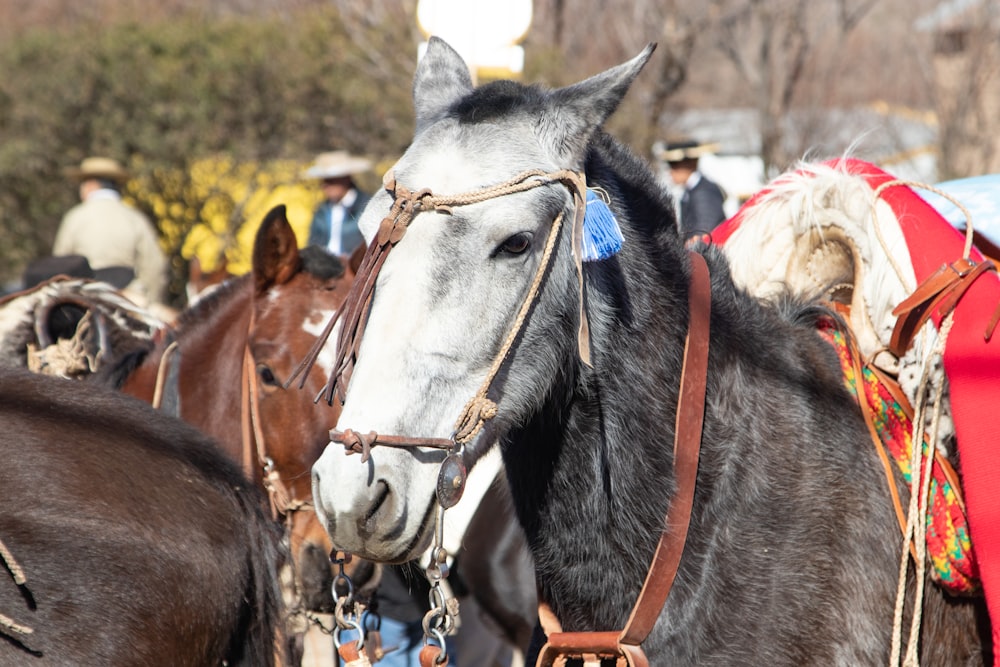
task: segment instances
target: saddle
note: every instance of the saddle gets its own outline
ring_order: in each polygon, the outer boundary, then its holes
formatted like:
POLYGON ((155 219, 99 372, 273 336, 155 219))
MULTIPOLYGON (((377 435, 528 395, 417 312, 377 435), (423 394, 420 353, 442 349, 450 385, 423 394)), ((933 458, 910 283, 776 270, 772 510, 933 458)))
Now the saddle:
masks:
MULTIPOLYGON (((846 159, 805 166, 780 177, 752 198, 734 217, 713 231, 713 239, 729 257, 735 281, 764 299, 786 291, 806 297, 823 296, 842 307, 864 364, 896 384, 908 402, 915 406, 926 396, 937 397, 934 408, 941 408, 934 448, 954 453, 961 461, 961 489, 982 587, 992 621, 995 645, 1000 645, 1000 470, 990 418, 1000 400, 1000 343, 992 340, 1000 301, 1000 282, 992 265, 975 246, 970 249, 965 238, 915 191, 920 187, 897 179, 874 165, 858 160, 846 159)), ((922 426, 930 428, 934 410, 927 410, 922 426)))
POLYGON ((27 367, 35 372, 77 378, 88 376, 133 350, 152 344, 152 337, 167 325, 163 320, 132 302, 107 283, 84 278, 75 278, 59 275, 28 289, 0 298, 0 310, 4 315, 0 329, 0 365, 27 367))

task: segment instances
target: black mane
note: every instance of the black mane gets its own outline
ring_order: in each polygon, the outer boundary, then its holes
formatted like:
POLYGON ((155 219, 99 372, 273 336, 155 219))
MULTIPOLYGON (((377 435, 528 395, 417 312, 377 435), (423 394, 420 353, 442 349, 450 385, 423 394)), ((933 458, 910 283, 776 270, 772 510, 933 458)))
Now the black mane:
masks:
POLYGON ((300 250, 300 257, 303 271, 323 281, 327 281, 343 276, 345 272, 345 263, 338 257, 318 246, 308 246, 300 250))
POLYGON ((498 80, 475 89, 455 104, 450 110, 453 116, 462 124, 473 124, 485 122, 508 116, 516 110, 529 113, 536 113, 544 109, 547 99, 545 90, 537 85, 528 86, 507 80, 498 80))
POLYGON ((176 322, 175 329, 183 331, 203 321, 220 308, 221 304, 227 303, 233 295, 246 288, 250 278, 249 273, 241 276, 229 278, 210 291, 192 305, 182 310, 176 322))

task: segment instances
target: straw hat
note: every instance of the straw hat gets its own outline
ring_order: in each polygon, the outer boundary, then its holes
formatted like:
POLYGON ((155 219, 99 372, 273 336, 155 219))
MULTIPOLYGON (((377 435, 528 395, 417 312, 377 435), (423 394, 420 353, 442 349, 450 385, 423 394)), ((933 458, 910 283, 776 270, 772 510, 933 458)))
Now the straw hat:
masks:
POLYGON ((717 143, 705 143, 692 139, 685 138, 666 142, 658 141, 654 143, 652 148, 654 156, 659 160, 666 162, 678 162, 689 159, 696 159, 708 154, 717 152, 721 146, 717 143))
POLYGON ((352 155, 346 151, 324 152, 317 156, 314 162, 301 174, 305 178, 320 179, 333 178, 352 175, 372 168, 372 162, 368 159, 352 155))
POLYGON ((82 181, 93 178, 105 179, 120 183, 124 183, 128 180, 129 176, 120 163, 113 159, 104 157, 88 157, 82 161, 78 167, 66 168, 65 173, 72 179, 82 181))

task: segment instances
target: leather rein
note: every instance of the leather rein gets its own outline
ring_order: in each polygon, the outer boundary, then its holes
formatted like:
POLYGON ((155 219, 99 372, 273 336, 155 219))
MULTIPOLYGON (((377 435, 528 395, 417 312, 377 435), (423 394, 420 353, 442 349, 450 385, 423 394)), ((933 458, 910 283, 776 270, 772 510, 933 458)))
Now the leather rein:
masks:
POLYGON ((599 665, 602 658, 615 660, 618 666, 648 667, 649 662, 641 646, 654 627, 674 582, 686 540, 693 504, 704 419, 710 329, 711 291, 709 270, 702 255, 691 252, 692 277, 689 288, 689 325, 685 344, 678 402, 675 418, 674 465, 677 488, 668 508, 659 541, 639 595, 623 630, 600 632, 563 632, 547 603, 541 602, 539 617, 549 640, 541 650, 536 667, 565 666, 567 658, 582 659, 585 666, 599 665))

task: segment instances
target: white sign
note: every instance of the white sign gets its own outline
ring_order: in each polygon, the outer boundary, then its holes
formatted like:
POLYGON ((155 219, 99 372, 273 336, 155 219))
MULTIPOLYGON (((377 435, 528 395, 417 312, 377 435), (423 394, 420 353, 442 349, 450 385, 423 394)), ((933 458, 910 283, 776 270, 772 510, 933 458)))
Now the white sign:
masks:
MULTIPOLYGON (((517 45, 526 35, 532 19, 532 0, 419 0, 417 7, 417 20, 426 37, 437 36, 449 43, 465 60, 474 74, 480 70, 498 70, 518 73, 523 70, 523 49, 517 45)), ((419 56, 423 55, 426 44, 422 44, 419 56)))

